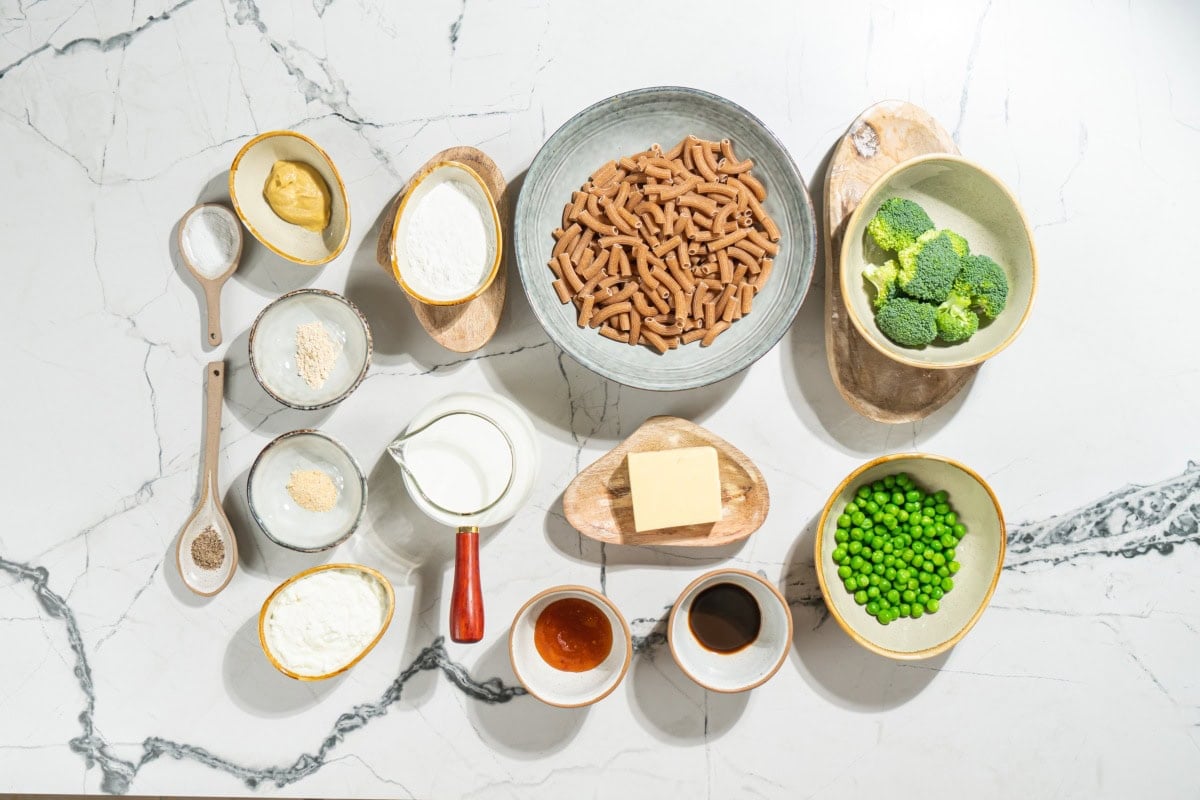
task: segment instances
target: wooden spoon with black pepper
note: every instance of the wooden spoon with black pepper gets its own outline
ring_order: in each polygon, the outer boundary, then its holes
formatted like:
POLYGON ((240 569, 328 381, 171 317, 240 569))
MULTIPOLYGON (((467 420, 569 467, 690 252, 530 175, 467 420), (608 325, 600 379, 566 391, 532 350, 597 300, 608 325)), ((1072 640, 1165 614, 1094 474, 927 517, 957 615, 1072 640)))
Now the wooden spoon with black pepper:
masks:
POLYGON ((204 597, 214 596, 226 587, 236 570, 238 559, 237 543, 231 526, 218 498, 218 465, 225 366, 223 360, 207 364, 206 413, 201 488, 197 506, 181 530, 176 546, 176 564, 182 580, 190 590, 204 597))

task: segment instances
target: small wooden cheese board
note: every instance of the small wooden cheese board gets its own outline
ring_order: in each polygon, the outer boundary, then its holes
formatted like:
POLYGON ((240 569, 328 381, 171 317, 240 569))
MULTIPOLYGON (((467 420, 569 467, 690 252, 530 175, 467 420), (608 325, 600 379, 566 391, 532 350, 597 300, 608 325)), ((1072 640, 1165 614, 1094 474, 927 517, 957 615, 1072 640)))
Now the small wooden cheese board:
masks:
MULTIPOLYGON (((506 294, 507 268, 503 254, 499 270, 491 285, 478 297, 461 305, 445 306, 428 305, 406 295, 419 322, 435 342, 454 352, 467 353, 483 347, 494 335, 500 322, 506 294)), ((497 165, 483 151, 467 146, 457 146, 437 153, 414 174, 420 175, 428 167, 439 162, 452 161, 464 164, 476 172, 488 187, 496 203, 503 228, 509 217, 510 200, 507 196, 507 185, 497 165)), ((377 263, 392 276, 392 233, 399 204, 409 189, 410 181, 395 197, 381 225, 376 254, 377 263)))
POLYGON ((895 362, 870 345, 856 330, 849 317, 842 297, 839 259, 846 222, 869 187, 893 165, 920 155, 941 152, 959 154, 951 135, 925 110, 904 101, 884 101, 868 108, 853 123, 834 149, 826 172, 824 245, 826 258, 825 285, 825 324, 827 357, 834 384, 850 406, 860 414, 878 422, 895 423, 911 422, 927 417, 954 397, 977 372, 979 365, 955 369, 922 369, 895 362))
POLYGON ((648 419, 622 443, 579 474, 566 489, 563 499, 564 513, 568 522, 583 535, 604 543, 634 545, 719 546, 736 542, 749 536, 764 523, 769 507, 768 487, 760 471, 744 453, 702 427, 684 419, 668 416, 656 416, 648 419), (707 445, 717 450, 722 496, 723 518, 717 523, 676 527, 639 533, 635 531, 626 457, 628 453, 707 445))

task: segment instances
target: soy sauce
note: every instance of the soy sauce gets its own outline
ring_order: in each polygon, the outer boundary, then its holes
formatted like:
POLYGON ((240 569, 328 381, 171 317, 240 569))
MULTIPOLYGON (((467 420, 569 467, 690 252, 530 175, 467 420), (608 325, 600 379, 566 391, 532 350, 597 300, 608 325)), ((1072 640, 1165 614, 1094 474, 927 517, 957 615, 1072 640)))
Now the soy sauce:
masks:
POLYGON ((761 610, 754 596, 747 589, 732 583, 717 583, 699 593, 692 602, 688 618, 690 630, 703 647, 715 652, 725 654, 735 653, 753 643, 758 637, 761 626, 761 610))

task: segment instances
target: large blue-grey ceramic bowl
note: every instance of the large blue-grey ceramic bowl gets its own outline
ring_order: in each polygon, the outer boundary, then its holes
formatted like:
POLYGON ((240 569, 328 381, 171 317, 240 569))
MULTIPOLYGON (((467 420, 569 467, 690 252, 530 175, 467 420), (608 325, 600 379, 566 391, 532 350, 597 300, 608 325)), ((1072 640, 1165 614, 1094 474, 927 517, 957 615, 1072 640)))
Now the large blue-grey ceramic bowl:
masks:
POLYGON ((707 385, 743 370, 773 347, 788 329, 811 283, 815 258, 816 234, 813 206, 797 167, 778 139, 751 113, 724 98, 691 88, 655 87, 631 91, 608 98, 578 113, 549 138, 533 161, 526 176, 516 210, 514 242, 521 279, 536 317, 556 344, 583 365, 605 377, 632 387, 655 390, 682 390, 707 385), (688 133, 707 139, 732 139, 739 157, 755 160, 754 174, 768 189, 765 207, 782 231, 781 248, 765 290, 754 298, 753 312, 737 322, 710 347, 688 344, 661 356, 646 347, 632 347, 601 337, 595 329, 577 327, 575 306, 560 303, 552 287, 553 277, 547 265, 554 243, 551 232, 560 224, 563 206, 596 168, 614 158, 638 152, 657 142, 668 148, 688 133))

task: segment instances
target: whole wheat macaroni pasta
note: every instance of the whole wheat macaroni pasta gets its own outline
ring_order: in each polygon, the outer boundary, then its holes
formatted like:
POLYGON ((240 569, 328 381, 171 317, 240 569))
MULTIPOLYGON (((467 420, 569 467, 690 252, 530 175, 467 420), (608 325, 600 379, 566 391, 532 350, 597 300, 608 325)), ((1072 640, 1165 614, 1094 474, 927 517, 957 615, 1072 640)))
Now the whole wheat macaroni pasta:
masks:
POLYGON ((754 160, 738 157, 731 140, 711 141, 689 135, 666 151, 658 144, 601 165, 563 207, 561 226, 553 231, 554 244, 548 266, 553 276, 553 289, 561 302, 576 304, 578 326, 596 329, 602 336, 631 346, 644 345, 661 354, 697 341, 706 346, 753 309, 753 299, 769 280, 782 232, 763 208, 768 189, 752 174, 754 160))

